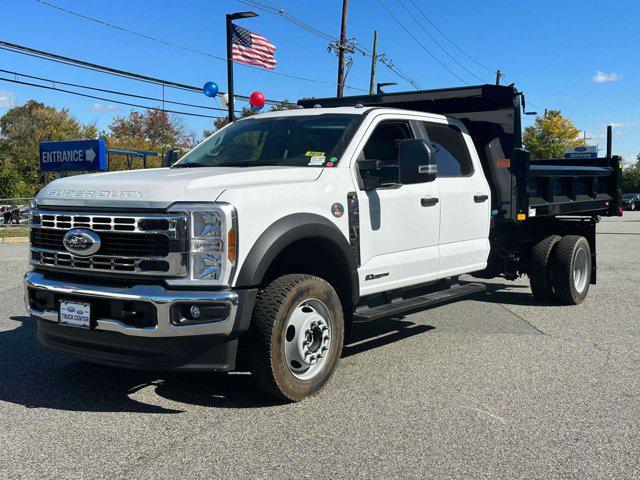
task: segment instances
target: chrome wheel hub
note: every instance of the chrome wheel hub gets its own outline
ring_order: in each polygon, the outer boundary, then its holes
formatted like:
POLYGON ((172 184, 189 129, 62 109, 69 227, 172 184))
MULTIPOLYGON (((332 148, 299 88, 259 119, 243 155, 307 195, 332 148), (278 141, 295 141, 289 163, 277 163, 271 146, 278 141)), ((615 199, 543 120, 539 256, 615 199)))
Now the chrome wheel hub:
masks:
POLYGON ((328 356, 331 343, 332 325, 332 318, 329 310, 323 302, 317 299, 307 299, 296 307, 289 317, 285 334, 285 357, 289 369, 294 376, 302 380, 309 380, 316 376, 323 368, 328 356))
POLYGON ((577 292, 582 293, 587 285, 589 274, 588 270, 589 266, 589 261, 587 253, 584 248, 580 248, 576 253, 576 256, 574 264, 573 275, 574 285, 577 292))

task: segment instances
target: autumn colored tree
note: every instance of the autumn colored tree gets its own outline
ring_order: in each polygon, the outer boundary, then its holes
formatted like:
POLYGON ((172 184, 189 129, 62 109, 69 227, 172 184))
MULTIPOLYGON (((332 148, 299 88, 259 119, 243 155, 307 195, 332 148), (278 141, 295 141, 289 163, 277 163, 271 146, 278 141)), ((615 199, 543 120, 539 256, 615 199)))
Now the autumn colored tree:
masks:
POLYGON ((531 153, 531 158, 538 159, 563 158, 566 147, 573 146, 584 145, 584 140, 579 137, 580 130, 575 127, 570 119, 562 116, 561 111, 557 110, 550 110, 543 115, 536 118, 534 125, 525 128, 524 132, 523 141, 525 146, 531 153))
MULTIPOLYGON (((214 130, 204 130, 202 135, 206 138, 225 126, 229 123, 227 116, 214 120, 214 130)), ((280 111, 285 110, 294 109, 298 108, 295 103, 291 103, 287 100, 283 100, 270 107, 268 111, 280 111)), ((242 110, 238 118, 243 118, 255 115, 259 112, 252 109, 251 106, 245 106, 242 110)))
MULTIPOLYGON (((190 133, 178 115, 171 115, 164 111, 158 110, 148 110, 143 112, 133 111, 127 116, 114 118, 108 128, 108 132, 102 132, 108 147, 136 150, 156 151, 159 156, 150 162, 150 166, 160 166, 162 158, 165 152, 171 149, 177 149, 185 151, 193 147, 197 142, 194 134, 190 133)), ((113 156, 110 167, 114 170, 126 169, 126 158, 113 156)), ((137 164, 134 166, 139 168, 142 166, 137 164)))
POLYGON ((94 124, 82 124, 70 114, 68 109, 58 109, 43 104, 34 100, 30 100, 23 105, 12 108, 0 117, 0 198, 13 197, 29 197, 34 195, 42 186, 39 168, 39 143, 43 141, 58 141, 88 139, 97 138, 97 130, 94 124))

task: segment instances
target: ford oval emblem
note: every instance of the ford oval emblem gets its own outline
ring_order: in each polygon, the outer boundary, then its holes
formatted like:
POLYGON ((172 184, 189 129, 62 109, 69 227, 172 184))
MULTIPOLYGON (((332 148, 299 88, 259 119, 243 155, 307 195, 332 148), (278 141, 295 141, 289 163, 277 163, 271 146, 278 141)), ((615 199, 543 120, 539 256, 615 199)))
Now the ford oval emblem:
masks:
POLYGON ((63 243, 67 251, 75 255, 82 256, 89 256, 95 254, 99 249, 101 245, 100 237, 97 234, 90 230, 82 228, 73 228, 64 235, 63 243))

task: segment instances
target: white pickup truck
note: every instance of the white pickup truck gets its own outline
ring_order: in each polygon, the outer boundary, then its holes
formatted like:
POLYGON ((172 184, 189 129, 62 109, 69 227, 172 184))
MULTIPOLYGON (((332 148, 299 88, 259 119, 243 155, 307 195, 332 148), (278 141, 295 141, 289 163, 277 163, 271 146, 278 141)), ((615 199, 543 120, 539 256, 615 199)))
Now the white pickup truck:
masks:
POLYGON ((459 275, 474 272, 481 277, 530 275, 534 294, 541 300, 580 303, 595 280, 595 216, 619 214, 619 159, 610 156, 580 165, 536 165, 520 147, 520 93, 511 87, 481 87, 300 102, 307 108, 261 114, 233 122, 204 141, 169 168, 72 176, 49 183, 38 195, 31 216, 30 272, 25 275, 25 300, 29 311, 38 321, 38 337, 44 348, 80 359, 130 368, 225 371, 247 367, 263 390, 294 402, 320 390, 333 374, 353 319, 370 320, 410 311, 483 290, 483 284, 456 282, 459 275))

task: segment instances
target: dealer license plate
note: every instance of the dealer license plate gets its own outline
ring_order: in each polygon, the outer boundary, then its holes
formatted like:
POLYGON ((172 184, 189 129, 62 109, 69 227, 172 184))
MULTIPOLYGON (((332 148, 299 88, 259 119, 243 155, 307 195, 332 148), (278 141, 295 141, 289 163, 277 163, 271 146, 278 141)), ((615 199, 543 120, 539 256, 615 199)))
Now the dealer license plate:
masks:
POLYGON ((81 328, 90 329, 90 304, 81 302, 61 300, 59 303, 59 324, 81 328))

